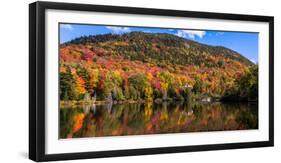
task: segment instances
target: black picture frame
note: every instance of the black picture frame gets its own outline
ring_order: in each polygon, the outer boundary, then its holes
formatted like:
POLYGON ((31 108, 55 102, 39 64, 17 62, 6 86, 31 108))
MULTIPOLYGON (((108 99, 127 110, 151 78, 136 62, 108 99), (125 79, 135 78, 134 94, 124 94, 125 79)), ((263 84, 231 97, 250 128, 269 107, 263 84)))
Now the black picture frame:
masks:
POLYGON ((29 159, 36 161, 50 161, 61 160, 80 159, 93 158, 108 157, 125 156, 140 155, 183 152, 215 150, 230 149, 242 148, 265 147, 274 146, 274 112, 273 108, 274 102, 274 18, 269 16, 244 15, 203 12, 185 11, 145 8, 123 7, 98 5, 78 4, 66 3, 44 2, 35 2, 29 5, 29 159), (269 98, 269 140, 260 142, 235 143, 208 145, 203 145, 172 147, 164 147, 144 149, 105 151, 76 153, 56 154, 45 154, 45 106, 45 72, 46 68, 45 57, 45 11, 48 9, 76 11, 89 11, 130 14, 153 15, 200 18, 205 18, 225 20, 237 20, 261 22, 269 22, 269 98))

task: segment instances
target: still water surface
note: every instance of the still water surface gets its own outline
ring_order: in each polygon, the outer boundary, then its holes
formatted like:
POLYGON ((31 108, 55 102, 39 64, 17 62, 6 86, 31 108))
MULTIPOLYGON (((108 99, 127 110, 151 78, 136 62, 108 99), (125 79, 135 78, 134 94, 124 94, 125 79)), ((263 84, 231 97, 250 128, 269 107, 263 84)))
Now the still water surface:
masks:
POLYGON ((93 137, 110 136, 133 135, 172 133, 176 133, 210 131, 237 130, 256 129, 258 128, 258 108, 256 103, 230 103, 226 104, 220 103, 191 104, 185 103, 168 103, 157 104, 153 103, 115 104, 110 103, 105 105, 86 105, 82 107, 74 108, 60 108, 60 138, 72 138, 93 137))

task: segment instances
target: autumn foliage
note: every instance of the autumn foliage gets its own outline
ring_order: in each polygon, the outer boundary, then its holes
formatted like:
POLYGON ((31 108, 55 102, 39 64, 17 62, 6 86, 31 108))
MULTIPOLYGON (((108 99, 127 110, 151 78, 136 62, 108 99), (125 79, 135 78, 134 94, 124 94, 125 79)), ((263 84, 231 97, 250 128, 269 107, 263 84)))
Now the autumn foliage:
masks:
MULTIPOLYGON (((257 74, 253 75, 251 71, 255 65, 238 53, 223 47, 214 47, 202 44, 167 34, 150 34, 139 32, 133 32, 121 35, 113 35, 109 34, 77 38, 67 43, 60 45, 60 100, 82 100, 87 93, 91 96, 96 95, 98 99, 103 100, 111 96, 115 100, 144 100, 167 99, 184 100, 191 91, 194 94, 206 94, 221 97, 225 95, 232 95, 234 91, 238 97, 242 92, 242 85, 238 81, 242 79, 247 81, 251 79, 251 84, 254 88, 257 84, 257 74)), ((251 90, 243 94, 246 98, 251 90)))

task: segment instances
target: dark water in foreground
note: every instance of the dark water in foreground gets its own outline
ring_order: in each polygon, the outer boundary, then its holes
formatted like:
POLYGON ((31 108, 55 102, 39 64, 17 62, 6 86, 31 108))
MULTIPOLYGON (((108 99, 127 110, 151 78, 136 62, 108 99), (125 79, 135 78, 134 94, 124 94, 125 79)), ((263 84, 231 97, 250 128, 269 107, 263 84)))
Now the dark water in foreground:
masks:
POLYGON ((230 103, 226 104, 218 103, 196 104, 176 103, 164 103, 160 104, 150 103, 145 103, 143 104, 111 104, 96 106, 86 106, 79 108, 64 108, 60 109, 60 138, 71 138, 92 137, 109 136, 132 135, 153 134, 170 133, 189 132, 212 131, 234 130, 257 129, 258 127, 258 108, 256 103, 230 103))

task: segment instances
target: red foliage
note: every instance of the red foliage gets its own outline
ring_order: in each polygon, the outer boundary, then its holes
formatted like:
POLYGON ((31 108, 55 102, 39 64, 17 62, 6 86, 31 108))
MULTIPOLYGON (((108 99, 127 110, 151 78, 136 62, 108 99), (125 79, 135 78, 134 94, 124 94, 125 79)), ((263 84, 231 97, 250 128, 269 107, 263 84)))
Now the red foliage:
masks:
POLYGON ((152 87, 159 90, 161 89, 161 81, 157 78, 156 78, 152 80, 152 87))
POLYGON ((86 61, 92 61, 92 60, 95 55, 95 53, 88 49, 83 49, 83 52, 82 59, 86 61))

